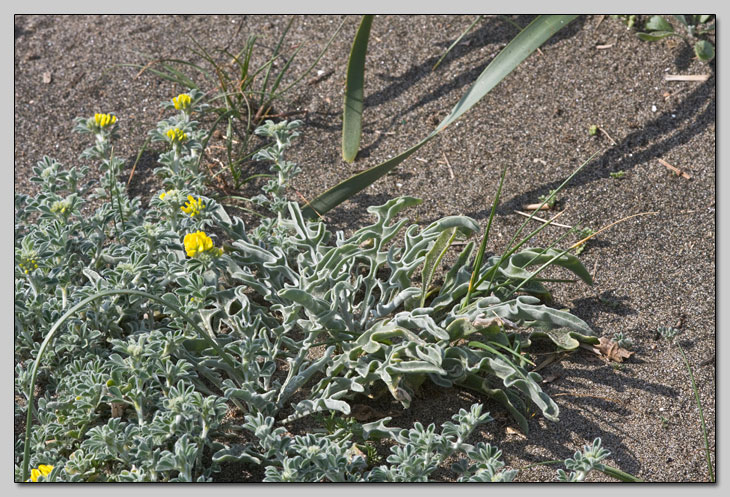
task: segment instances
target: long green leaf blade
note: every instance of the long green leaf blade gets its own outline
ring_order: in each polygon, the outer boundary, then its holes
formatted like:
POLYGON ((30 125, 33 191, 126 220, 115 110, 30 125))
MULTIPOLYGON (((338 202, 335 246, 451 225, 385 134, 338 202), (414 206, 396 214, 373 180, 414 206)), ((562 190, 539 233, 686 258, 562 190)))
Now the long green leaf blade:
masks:
POLYGON ((321 194, 302 210, 305 217, 312 218, 333 208, 366 188, 401 163, 440 132, 466 112, 532 52, 559 30, 574 19, 577 15, 550 15, 538 17, 512 40, 485 69, 473 85, 435 130, 420 142, 399 155, 349 178, 321 194))
POLYGON ((526 58, 560 29, 577 17, 577 15, 543 15, 535 19, 512 40, 492 61, 479 76, 473 85, 438 126, 434 133, 438 133, 456 120, 474 105, 511 72, 526 58))
POLYGON ((360 146, 362 120, 362 115, 364 103, 364 82, 365 60, 373 15, 364 15, 359 28, 354 39, 348 63, 343 114, 342 141, 342 151, 343 161, 353 162, 360 146))
POLYGON ((482 263, 483 256, 485 252, 491 226, 494 217, 496 213, 496 209, 499 201, 504 180, 506 173, 506 165, 502 171, 496 195, 493 202, 491 211, 487 226, 478 252, 475 260, 470 281, 468 288, 466 297, 462 305, 462 310, 467 306, 473 292, 477 285, 476 284, 478 278, 482 263))
POLYGON ((435 272, 439 264, 456 237, 457 228, 455 227, 442 232, 435 242, 433 246, 427 254, 424 261, 424 265, 422 271, 422 284, 420 306, 424 307, 429 288, 435 272))

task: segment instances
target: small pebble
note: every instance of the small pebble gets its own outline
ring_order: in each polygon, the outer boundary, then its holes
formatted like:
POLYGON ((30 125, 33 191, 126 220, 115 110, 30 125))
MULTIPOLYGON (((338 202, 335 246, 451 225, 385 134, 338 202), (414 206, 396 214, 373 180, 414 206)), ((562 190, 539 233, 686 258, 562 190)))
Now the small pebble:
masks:
POLYGON ((652 105, 652 112, 656 112, 657 110, 657 109, 656 105, 652 105))

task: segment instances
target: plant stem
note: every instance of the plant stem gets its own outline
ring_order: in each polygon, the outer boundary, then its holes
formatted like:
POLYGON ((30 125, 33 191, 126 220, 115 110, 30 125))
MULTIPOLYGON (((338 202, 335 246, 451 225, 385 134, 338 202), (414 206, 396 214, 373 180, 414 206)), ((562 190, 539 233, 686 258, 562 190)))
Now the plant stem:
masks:
POLYGON ((474 290, 478 285, 477 281, 478 279, 484 253, 486 249, 486 246, 492 222, 496 212, 496 208, 499 202, 500 195, 506 173, 506 165, 502 171, 500 180, 495 198, 493 202, 491 212, 481 244, 475 260, 473 270, 468 288, 466 297, 462 303, 461 310, 463 311, 468 304, 474 290))
POLYGON ((608 465, 601 464, 601 468, 596 468, 605 474, 612 477, 624 482, 631 482, 633 483, 642 482, 645 481, 635 476, 608 465))
POLYGON ((711 482, 715 482, 714 472, 713 472, 711 460, 707 430, 704 418, 702 406, 700 400, 699 393, 694 378, 693 372, 685 353, 683 349, 679 343, 675 342, 675 343, 680 351, 690 377, 691 383, 695 398, 699 411, 703 435, 708 469, 711 482))
MULTIPOLYGON (((621 481, 626 482, 635 483, 644 482, 644 480, 613 467, 601 463, 596 469, 611 477, 615 478, 621 481)), ((528 465, 518 469, 521 471, 537 466, 545 465, 560 464, 565 461, 560 460, 553 460, 549 461, 545 461, 528 465)))

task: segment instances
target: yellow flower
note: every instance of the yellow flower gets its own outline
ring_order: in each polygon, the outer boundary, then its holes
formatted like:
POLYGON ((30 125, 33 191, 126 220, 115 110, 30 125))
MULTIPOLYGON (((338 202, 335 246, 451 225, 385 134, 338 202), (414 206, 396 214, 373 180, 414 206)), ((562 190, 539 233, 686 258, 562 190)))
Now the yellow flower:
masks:
POLYGON ((170 141, 174 143, 179 142, 181 143, 187 140, 187 135, 181 130, 177 128, 170 128, 166 133, 166 135, 170 141))
POLYGON ((159 200, 163 200, 167 199, 168 202, 177 202, 179 198, 179 191, 176 189, 170 189, 172 190, 163 191, 159 196, 159 200))
POLYGON ((189 257, 196 257, 203 253, 210 253, 211 255, 218 256, 222 254, 222 250, 218 248, 214 247, 212 239, 203 232, 199 230, 198 232, 186 234, 184 238, 184 244, 186 252, 189 257))
POLYGON ((117 119, 115 115, 96 113, 94 116, 94 120, 97 126, 104 128, 111 125, 115 123, 117 119))
POLYGON ((72 201, 70 197, 59 201, 55 201, 51 206, 51 212, 59 212, 64 215, 71 207, 72 201))
POLYGON ((38 265, 36 259, 32 258, 25 258, 19 263, 19 267, 24 271, 24 274, 29 274, 29 272, 35 269, 38 269, 38 265))
POLYGON ((181 94, 172 99, 174 106, 176 110, 186 110, 190 106, 191 102, 191 98, 189 94, 181 94))
POLYGON ((37 469, 35 468, 31 470, 31 475, 30 479, 25 481, 34 482, 38 482, 38 477, 42 475, 45 478, 50 474, 54 467, 55 466, 49 465, 45 465, 41 464, 37 469))
POLYGON ((190 195, 187 196, 188 201, 185 205, 180 207, 182 211, 188 214, 192 217, 200 213, 202 209, 206 207, 202 202, 203 201, 199 198, 196 200, 190 195))

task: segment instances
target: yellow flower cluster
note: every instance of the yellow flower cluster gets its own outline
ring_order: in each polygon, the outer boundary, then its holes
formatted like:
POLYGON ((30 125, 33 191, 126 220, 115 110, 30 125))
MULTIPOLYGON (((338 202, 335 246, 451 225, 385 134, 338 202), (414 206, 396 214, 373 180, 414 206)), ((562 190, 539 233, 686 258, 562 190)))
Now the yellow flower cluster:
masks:
POLYGON ((35 468, 31 470, 31 474, 30 478, 25 481, 32 482, 38 482, 38 477, 42 475, 45 479, 50 474, 54 467, 55 466, 49 465, 45 465, 41 464, 37 469, 35 468))
POLYGON ((59 212, 64 215, 71 207, 71 200, 68 198, 60 201, 55 201, 51 206, 51 212, 59 212))
POLYGON ((214 247, 212 239, 203 232, 198 230, 198 232, 186 234, 184 238, 184 245, 186 252, 189 257, 196 257, 202 253, 206 253, 216 256, 222 255, 222 249, 214 247))
POLYGON ((166 135, 171 142, 179 142, 181 143, 187 140, 187 135, 181 130, 177 128, 170 128, 166 133, 166 135))
MULTIPOLYGON (((159 199, 164 201, 166 197, 177 198, 178 196, 178 190, 176 189, 171 189, 173 190, 168 190, 163 192, 159 195, 159 199)), ((168 201, 170 200, 169 198, 168 201)))
POLYGON ((27 259, 24 264, 23 262, 19 263, 20 268, 23 270, 25 274, 29 274, 29 271, 39 268, 36 259, 27 259))
POLYGON ((190 106, 191 102, 191 98, 189 94, 181 94, 172 99, 174 106, 176 110, 186 110, 190 106))
POLYGON ((191 195, 187 196, 188 201, 185 205, 180 207, 182 211, 188 214, 192 217, 200 213, 202 209, 206 207, 202 202, 201 198, 194 199, 191 195))
POLYGON ((94 120, 97 126, 104 128, 109 126, 115 123, 117 119, 115 116, 108 114, 96 113, 94 116, 94 120))

